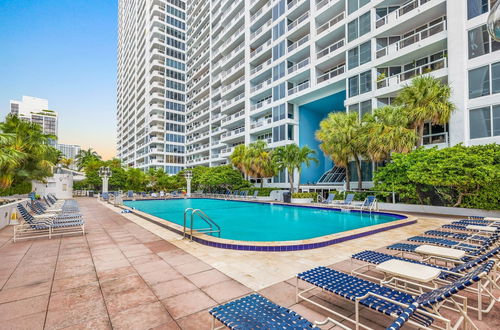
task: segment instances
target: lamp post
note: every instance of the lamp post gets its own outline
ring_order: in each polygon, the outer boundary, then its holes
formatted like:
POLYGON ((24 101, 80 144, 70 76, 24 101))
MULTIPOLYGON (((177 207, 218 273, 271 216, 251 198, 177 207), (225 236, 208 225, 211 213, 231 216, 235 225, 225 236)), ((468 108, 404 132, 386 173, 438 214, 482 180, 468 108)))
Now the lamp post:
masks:
POLYGON ((102 193, 107 193, 108 191, 108 185, 109 179, 112 175, 112 172, 109 167, 105 167, 104 166, 100 167, 98 172, 99 176, 102 180, 102 193))
POLYGON ((496 41, 500 42, 500 0, 497 0, 495 4, 492 7, 487 20, 487 29, 492 38, 496 41))
POLYGON ((186 180, 187 184, 186 198, 191 196, 191 185, 192 175, 192 171, 188 170, 187 169, 184 173, 184 176, 186 180))

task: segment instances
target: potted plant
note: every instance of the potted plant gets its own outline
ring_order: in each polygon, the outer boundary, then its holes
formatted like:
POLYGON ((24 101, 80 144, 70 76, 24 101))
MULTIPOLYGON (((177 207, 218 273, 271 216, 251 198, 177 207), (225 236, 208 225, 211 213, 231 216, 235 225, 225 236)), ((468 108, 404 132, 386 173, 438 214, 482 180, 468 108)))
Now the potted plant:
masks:
POLYGON ((291 202, 294 203, 301 204, 305 204, 315 202, 317 199, 317 193, 309 192, 303 192, 301 193, 293 193, 292 196, 291 202))

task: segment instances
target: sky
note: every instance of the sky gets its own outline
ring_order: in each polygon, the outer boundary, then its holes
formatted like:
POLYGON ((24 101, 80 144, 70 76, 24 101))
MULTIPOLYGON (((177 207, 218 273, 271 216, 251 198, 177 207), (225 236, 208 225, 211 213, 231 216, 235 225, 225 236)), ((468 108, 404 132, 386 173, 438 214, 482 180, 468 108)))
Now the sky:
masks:
POLYGON ((77 144, 86 149, 93 148, 107 160, 115 156, 116 124, 116 60, 117 38, 117 0, 0 0, 0 120, 9 112, 9 101, 21 99, 25 95, 48 99, 50 109, 59 112, 59 143, 77 144))

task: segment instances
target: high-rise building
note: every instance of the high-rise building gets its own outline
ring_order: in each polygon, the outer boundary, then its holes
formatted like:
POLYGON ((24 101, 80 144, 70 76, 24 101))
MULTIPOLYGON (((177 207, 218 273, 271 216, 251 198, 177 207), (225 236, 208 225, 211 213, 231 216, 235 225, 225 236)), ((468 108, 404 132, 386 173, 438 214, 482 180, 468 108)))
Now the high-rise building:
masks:
POLYGON ((64 158, 72 159, 74 160, 75 159, 77 154, 80 152, 81 148, 79 145, 63 144, 59 144, 59 143, 55 145, 55 148, 62 152, 64 158))
POLYGON ((42 127, 43 133, 57 136, 58 132, 58 113, 49 109, 48 100, 29 96, 23 96, 21 101, 10 100, 10 113, 15 115, 24 120, 38 124, 42 127))
POLYGON ((163 168, 167 173, 174 174, 184 168, 185 156, 185 33, 186 25, 184 1, 176 0, 119 0, 117 111, 118 131, 117 138, 118 156, 126 165, 146 170, 150 168, 163 168))
MULTIPOLYGON (((320 163, 303 170, 301 180, 303 184, 313 183, 326 186, 342 183, 345 173, 324 156, 314 136, 320 122, 329 112, 340 111, 355 112, 362 116, 378 107, 391 104, 398 92, 417 75, 429 74, 449 84, 453 91, 452 101, 458 106, 448 125, 425 125, 423 144, 430 146, 467 145, 500 142, 500 45, 488 36, 485 25, 488 11, 494 0, 371 0, 210 0, 187 0, 187 84, 186 165, 190 167, 201 165, 210 166, 225 164, 236 145, 265 139, 271 148, 291 143, 308 146, 318 151, 320 163)), ((373 163, 363 160, 363 181, 372 181, 373 163)), ((287 174, 281 173, 265 184, 287 187, 287 174)))

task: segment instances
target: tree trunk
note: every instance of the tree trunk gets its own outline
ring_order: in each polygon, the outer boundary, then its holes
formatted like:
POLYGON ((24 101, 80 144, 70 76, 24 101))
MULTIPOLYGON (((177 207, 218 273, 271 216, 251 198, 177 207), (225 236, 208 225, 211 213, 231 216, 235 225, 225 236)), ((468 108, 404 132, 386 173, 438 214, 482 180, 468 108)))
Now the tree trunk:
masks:
POLYGON ((300 180, 301 172, 299 169, 298 174, 298 185, 297 192, 301 191, 300 190, 300 180))
POLYGON ((293 179, 294 171, 289 169, 288 168, 288 172, 290 187, 290 193, 293 193, 294 192, 293 179))
POLYGON ((357 155, 353 158, 355 159, 355 163, 358 177, 358 190, 361 190, 362 188, 362 178, 361 163, 357 155))
POLYGON ((350 189, 350 174, 349 165, 347 165, 346 168, 346 190, 349 191, 350 189))
POLYGON ((458 207, 462 202, 462 198, 463 200, 464 195, 463 193, 459 193, 459 195, 457 201, 454 205, 453 207, 458 207))
POLYGON ((423 138, 424 124, 422 124, 417 127, 418 142, 417 140, 417 147, 419 147, 423 145, 423 138))
POLYGON ((264 178, 260 178, 261 180, 260 184, 260 188, 263 188, 263 182, 264 178))

